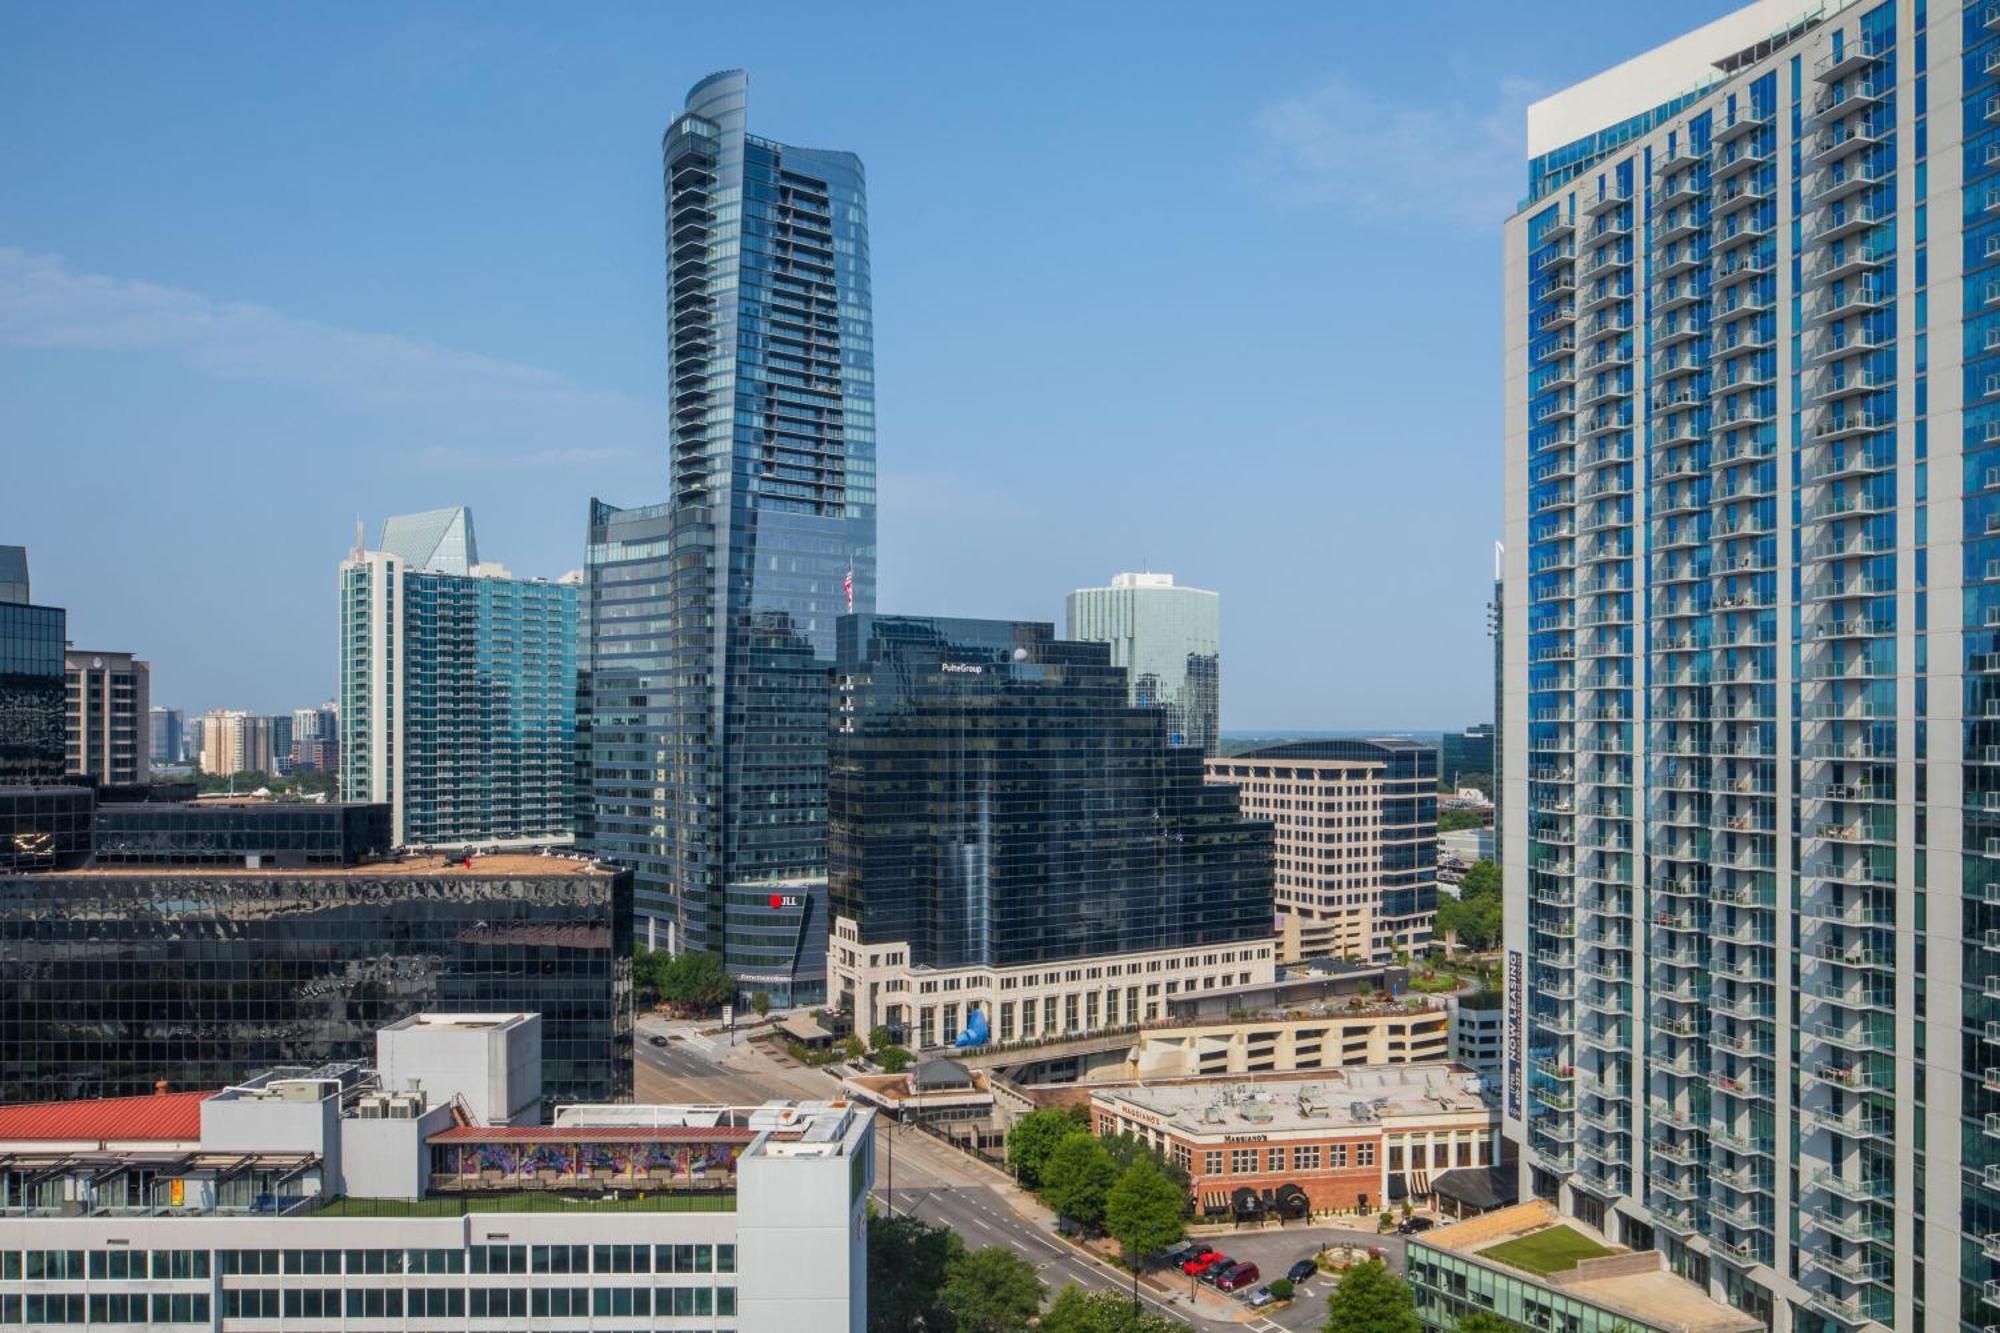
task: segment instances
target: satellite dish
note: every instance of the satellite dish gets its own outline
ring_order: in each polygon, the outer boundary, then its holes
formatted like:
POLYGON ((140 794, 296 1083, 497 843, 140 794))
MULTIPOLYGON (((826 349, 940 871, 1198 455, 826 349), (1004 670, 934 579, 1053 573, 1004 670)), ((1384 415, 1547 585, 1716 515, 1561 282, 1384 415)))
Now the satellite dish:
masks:
POLYGON ((1013 652, 1013 660, 1017 662, 1022 662, 1027 660, 1029 654, 1025 647, 1017 647, 1013 652))

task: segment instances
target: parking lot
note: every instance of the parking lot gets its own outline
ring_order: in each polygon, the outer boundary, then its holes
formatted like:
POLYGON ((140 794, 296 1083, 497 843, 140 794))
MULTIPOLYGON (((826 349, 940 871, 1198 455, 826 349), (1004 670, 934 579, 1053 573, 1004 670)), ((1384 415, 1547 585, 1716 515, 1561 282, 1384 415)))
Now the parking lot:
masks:
MULTIPOLYGON (((1284 1275, 1293 1262, 1315 1256, 1321 1248, 1349 1244, 1380 1249, 1389 1268, 1400 1273, 1405 1263, 1404 1239, 1399 1236, 1336 1228, 1295 1226, 1284 1228, 1258 1228, 1202 1239, 1234 1260, 1256 1263, 1260 1271, 1258 1279, 1237 1295, 1246 1296, 1254 1289, 1284 1275)), ((1337 1279, 1327 1274, 1318 1274, 1301 1284, 1290 1307, 1266 1314, 1270 1326, 1296 1333, 1316 1333, 1325 1322, 1325 1297, 1337 1279)), ((1176 1276, 1168 1281, 1186 1284, 1190 1279, 1176 1276)))

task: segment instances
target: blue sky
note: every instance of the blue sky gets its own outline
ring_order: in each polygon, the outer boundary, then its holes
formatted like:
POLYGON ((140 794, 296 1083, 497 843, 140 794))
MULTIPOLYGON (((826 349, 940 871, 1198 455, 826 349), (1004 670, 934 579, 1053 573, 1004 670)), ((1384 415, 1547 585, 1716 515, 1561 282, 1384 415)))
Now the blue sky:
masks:
POLYGON ((67 605, 76 642, 150 657, 156 703, 282 710, 326 698, 335 682, 335 573, 356 521, 459 502, 474 506, 484 555, 531 575, 579 566, 587 497, 646 504, 664 495, 662 233, 658 139, 692 81, 722 66, 751 70, 751 126, 779 140, 857 151, 869 170, 878 349, 882 610, 1060 620, 1062 593, 1127 568, 1158 568, 1223 594, 1225 727, 1447 727, 1490 717, 1490 661, 1482 624, 1500 508, 1499 221, 1520 195, 1525 103, 1728 10, 1728 4, 1575 4, 846 6, 641 4, 53 5, 0 6, 0 315, 0 541, 29 544, 37 600, 67 605))

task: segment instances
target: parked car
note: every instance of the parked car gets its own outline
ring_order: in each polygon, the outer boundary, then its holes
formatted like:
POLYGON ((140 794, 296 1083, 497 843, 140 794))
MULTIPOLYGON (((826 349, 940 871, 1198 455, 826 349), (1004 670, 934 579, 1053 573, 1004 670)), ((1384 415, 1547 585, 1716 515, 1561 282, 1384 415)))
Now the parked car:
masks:
POLYGON ((1182 1272, 1191 1275, 1199 1275, 1226 1257, 1218 1251, 1204 1247, 1200 1251, 1182 1262, 1182 1272))
POLYGON ((1161 1252, 1155 1261, 1162 1267, 1178 1267, 1191 1258, 1204 1251, 1207 1247, 1200 1242, 1192 1241, 1183 1241, 1161 1252))
POLYGON ((1253 1309, 1259 1309, 1274 1303, 1277 1299, 1268 1286, 1260 1286, 1247 1296, 1247 1305, 1253 1309))
POLYGON ((1406 1236, 1417 1234, 1432 1228, 1435 1224, 1434 1219, 1421 1216, 1414 1216, 1405 1220, 1397 1226, 1396 1230, 1398 1234, 1406 1236))
POLYGON ((1318 1273, 1318 1265, 1316 1257, 1308 1257, 1298 1261, 1289 1268, 1286 1277, 1296 1285, 1303 1282, 1318 1273))
POLYGON ((1252 1262, 1245 1261, 1236 1264, 1218 1278, 1216 1284, 1218 1291, 1238 1291, 1249 1287, 1258 1281, 1261 1275, 1258 1266, 1252 1262))
POLYGON ((1236 1265, 1236 1261, 1225 1255, 1219 1255, 1214 1261, 1203 1268, 1198 1275, 1202 1282, 1209 1285, 1215 1285, 1221 1277, 1236 1265))

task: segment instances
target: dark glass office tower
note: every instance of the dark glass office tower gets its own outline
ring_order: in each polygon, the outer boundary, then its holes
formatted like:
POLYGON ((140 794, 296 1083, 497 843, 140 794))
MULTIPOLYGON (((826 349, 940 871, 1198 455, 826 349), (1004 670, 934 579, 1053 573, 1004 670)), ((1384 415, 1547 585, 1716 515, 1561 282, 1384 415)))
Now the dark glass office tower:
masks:
MULTIPOLYGON (((212 841, 214 816, 171 806, 130 808, 118 830, 102 830, 116 866, 0 876, 0 1102, 143 1094, 164 1078, 181 1087, 219 1087, 280 1063, 372 1058, 376 1028, 418 1012, 536 1012, 542 1016, 545 1090, 555 1102, 596 1102, 630 1098, 632 1071, 630 875, 572 859, 515 854, 476 858, 469 868, 438 857, 282 870, 187 866, 188 846, 212 841)), ((277 812, 253 820, 249 831, 294 856, 315 857, 316 830, 285 828, 289 816, 277 812)), ((386 834, 386 809, 373 805, 373 829, 333 834, 370 841, 386 834)))
POLYGON ((32 605, 25 548, 0 546, 0 786, 62 782, 66 764, 66 689, 64 663, 66 615, 62 608, 32 605))
POLYGON ((748 941, 756 931, 727 929, 727 905, 825 878, 825 722, 837 616, 872 609, 875 589, 875 462, 872 331, 864 173, 854 155, 788 146, 747 131, 746 75, 732 70, 699 82, 662 140, 666 201, 672 496, 656 517, 664 529, 651 548, 662 567, 632 595, 645 598, 660 630, 642 649, 599 643, 592 653, 592 752, 614 762, 593 784, 593 846, 636 867, 642 925, 662 948, 719 948, 751 987, 796 987, 792 999, 812 1000, 814 979, 789 970, 781 982, 768 957, 731 956, 730 936, 748 941), (618 654, 632 667, 644 656, 643 687, 612 689, 607 677, 618 654), (614 747, 595 736, 607 724, 623 734, 614 747))
POLYGON ((1008 968, 1073 959, 1104 963, 1125 955, 1270 940, 1274 907, 1271 825, 1242 817, 1234 787, 1206 785, 1201 750, 1170 744, 1163 711, 1129 704, 1125 670, 1111 665, 1109 645, 1056 640, 1048 624, 860 615, 841 621, 829 790, 829 886, 839 946, 908 945, 907 969, 1008 968))

